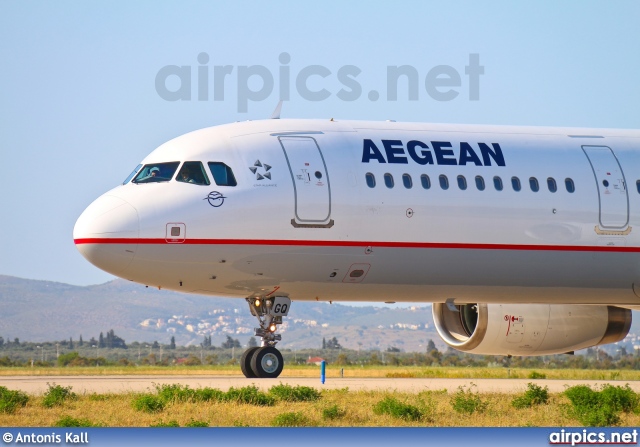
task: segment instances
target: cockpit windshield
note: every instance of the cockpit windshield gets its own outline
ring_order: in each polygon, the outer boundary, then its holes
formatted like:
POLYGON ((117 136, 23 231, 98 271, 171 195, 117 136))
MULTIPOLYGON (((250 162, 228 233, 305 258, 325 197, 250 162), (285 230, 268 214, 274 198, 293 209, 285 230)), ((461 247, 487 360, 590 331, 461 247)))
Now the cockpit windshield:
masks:
POLYGON ((180 162, 169 162, 167 163, 158 163, 145 165, 136 176, 132 182, 133 183, 165 182, 171 180, 180 162))
POLYGON ((194 184, 201 185, 209 185, 210 183, 205 171, 201 162, 189 161, 185 161, 176 178, 177 182, 181 182, 194 184))
POLYGON ((129 175, 124 181, 122 184, 124 185, 128 183, 138 172, 142 166, 142 164, 139 164, 129 175))

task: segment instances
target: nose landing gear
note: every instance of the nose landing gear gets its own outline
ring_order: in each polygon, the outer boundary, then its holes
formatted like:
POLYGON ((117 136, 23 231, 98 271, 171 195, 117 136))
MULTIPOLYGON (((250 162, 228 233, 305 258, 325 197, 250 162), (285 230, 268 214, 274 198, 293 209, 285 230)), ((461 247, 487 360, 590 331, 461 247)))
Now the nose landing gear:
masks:
POLYGON ((255 335, 261 337, 261 347, 248 348, 243 354, 240 360, 241 369, 246 378, 277 378, 282 371, 284 364, 282 355, 275 347, 276 343, 281 340, 281 335, 275 333, 278 325, 282 323, 282 317, 287 315, 292 301, 286 297, 276 297, 270 298, 252 297, 246 299, 252 313, 258 320, 260 327, 255 329, 255 335))

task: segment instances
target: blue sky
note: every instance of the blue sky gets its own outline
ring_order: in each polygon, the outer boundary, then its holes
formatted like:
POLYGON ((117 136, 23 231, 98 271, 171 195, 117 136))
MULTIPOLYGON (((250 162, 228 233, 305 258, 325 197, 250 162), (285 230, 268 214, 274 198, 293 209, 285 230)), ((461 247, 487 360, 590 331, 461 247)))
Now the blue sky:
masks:
MULTIPOLYGON (((368 2, 158 2, 86 2, 74 1, 36 2, 3 0, 0 4, 0 84, 1 94, 0 147, 4 171, 0 179, 0 274, 86 285, 108 281, 113 277, 93 267, 77 253, 71 237, 76 218, 93 199, 122 181, 144 156, 166 140, 195 129, 239 120, 268 118, 279 99, 277 88, 263 101, 249 102, 247 113, 238 113, 238 66, 263 65, 278 80, 281 52, 290 54, 291 97, 283 106, 283 118, 322 118, 531 125, 640 128, 640 25, 640 1, 595 2, 591 1, 397 2, 383 4, 368 2), (191 101, 166 101, 155 90, 156 75, 166 65, 190 66, 193 76, 191 101), (449 101, 436 101, 427 94, 424 84, 428 71, 437 66, 448 65, 462 76, 457 98, 449 101), (401 83, 398 101, 388 101, 385 91, 387 66, 411 65, 420 78, 418 101, 407 100, 406 85, 401 83), (326 79, 315 77, 309 80, 310 89, 326 88, 332 95, 323 101, 308 101, 296 93, 295 77, 305 66, 322 65, 332 73, 326 79), (335 76, 339 68, 349 65, 358 67, 363 94, 354 101, 342 101, 335 95, 342 87, 335 76), (471 54, 478 54, 485 73, 480 76, 479 101, 469 101, 468 77, 464 74, 471 54), (197 101, 198 54, 209 54, 209 101, 197 101), (213 66, 232 65, 223 100, 213 101, 213 66), (368 100, 369 90, 381 92, 378 101, 368 100)), ((180 85, 175 76, 165 83, 172 90, 180 85)), ((248 85, 258 91, 262 84, 254 78, 248 85)))

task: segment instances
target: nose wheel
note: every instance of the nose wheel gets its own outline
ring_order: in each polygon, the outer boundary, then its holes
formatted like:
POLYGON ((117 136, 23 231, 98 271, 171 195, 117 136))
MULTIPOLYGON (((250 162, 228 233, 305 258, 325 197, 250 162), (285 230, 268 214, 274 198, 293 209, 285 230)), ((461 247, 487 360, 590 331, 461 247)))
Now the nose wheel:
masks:
POLYGON ((248 348, 242 355, 240 361, 241 371, 246 378, 277 378, 283 370, 284 362, 282 355, 275 347, 276 343, 281 340, 281 335, 275 334, 278 325, 282 324, 282 318, 287 315, 292 301, 286 297, 251 297, 246 299, 249 305, 251 312, 258 320, 260 327, 255 329, 255 335, 261 337, 261 347, 248 348))
POLYGON ((260 378, 277 378, 283 370, 284 362, 281 353, 274 347, 267 346, 259 348, 254 352, 251 358, 251 370, 260 378))
POLYGON ((240 364, 241 370, 243 374, 246 378, 256 378, 259 376, 251 369, 251 363, 252 357, 255 351, 259 349, 258 347, 253 347, 246 350, 242 355, 240 360, 240 364))

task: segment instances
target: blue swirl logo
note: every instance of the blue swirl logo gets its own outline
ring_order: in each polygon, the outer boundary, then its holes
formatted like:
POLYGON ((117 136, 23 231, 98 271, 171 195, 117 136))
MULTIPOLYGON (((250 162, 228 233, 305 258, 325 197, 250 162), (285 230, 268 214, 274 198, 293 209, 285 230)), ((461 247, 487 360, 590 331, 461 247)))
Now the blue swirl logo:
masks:
POLYGON ((203 200, 208 200, 209 204, 213 207, 218 207, 222 206, 226 197, 221 194, 221 193, 216 191, 212 191, 203 200))

